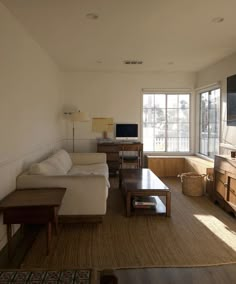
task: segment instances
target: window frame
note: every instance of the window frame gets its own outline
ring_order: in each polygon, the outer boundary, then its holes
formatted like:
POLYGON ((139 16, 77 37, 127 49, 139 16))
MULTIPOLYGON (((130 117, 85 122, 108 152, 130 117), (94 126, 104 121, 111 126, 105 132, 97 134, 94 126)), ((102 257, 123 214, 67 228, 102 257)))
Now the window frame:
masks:
MULTIPOLYGON (((219 90, 219 107, 218 105, 219 111, 219 125, 218 144, 218 153, 214 152, 213 156, 214 156, 220 152, 220 148, 221 130, 221 113, 222 101, 221 103, 222 95, 222 91, 220 86, 219 85, 215 85, 213 86, 206 89, 202 89, 198 91, 198 109, 199 113, 198 126, 198 149, 197 154, 200 156, 202 156, 207 159, 213 160, 214 158, 209 155, 209 132, 210 131, 208 130, 207 139, 208 137, 207 155, 203 153, 200 152, 201 148, 201 122, 202 112, 201 98, 202 94, 207 93, 208 93, 208 102, 210 93, 214 91, 219 90)), ((209 125, 209 120, 208 123, 208 129, 209 129, 209 125)), ((209 112, 209 108, 208 106, 208 110, 209 112)))
MULTIPOLYGON (((143 151, 147 154, 160 155, 164 155, 168 156, 173 155, 191 155, 192 153, 192 146, 194 136, 192 123, 193 108, 192 104, 193 96, 192 91, 189 90, 191 89, 184 89, 182 90, 176 90, 171 91, 161 90, 147 91, 143 90, 141 95, 142 105, 141 117, 142 133, 142 142, 144 139, 144 122, 143 118, 144 102, 144 95, 165 95, 165 100, 167 103, 168 97, 168 95, 188 95, 189 97, 189 105, 188 109, 189 113, 188 118, 189 134, 188 141, 189 145, 189 149, 186 151, 168 151, 168 139, 167 134, 168 128, 166 124, 165 129, 165 151, 145 150, 143 151)), ((165 109, 165 118, 167 115, 167 104, 166 102, 165 109)), ((178 106, 177 111, 179 111, 179 107, 178 106)))

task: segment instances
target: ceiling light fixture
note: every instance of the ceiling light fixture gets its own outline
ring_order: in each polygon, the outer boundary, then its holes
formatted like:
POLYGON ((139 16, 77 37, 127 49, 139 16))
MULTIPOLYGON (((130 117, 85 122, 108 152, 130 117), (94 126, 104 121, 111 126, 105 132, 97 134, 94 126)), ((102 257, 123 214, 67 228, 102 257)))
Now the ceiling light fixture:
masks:
POLYGON ((95 20, 99 18, 98 14, 94 13, 88 13, 87 15, 86 13, 86 18, 90 19, 91 20, 95 20))

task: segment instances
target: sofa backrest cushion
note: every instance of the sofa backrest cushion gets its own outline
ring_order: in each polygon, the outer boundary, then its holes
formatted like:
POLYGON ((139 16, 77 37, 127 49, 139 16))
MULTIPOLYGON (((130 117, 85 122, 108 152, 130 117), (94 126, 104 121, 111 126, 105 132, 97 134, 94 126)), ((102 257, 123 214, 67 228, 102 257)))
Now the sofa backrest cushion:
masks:
POLYGON ((60 168, 59 162, 57 159, 51 158, 49 158, 39 163, 32 164, 29 170, 29 174, 38 175, 46 175, 48 176, 53 175, 51 176, 58 175, 64 175, 65 173, 65 172, 61 166, 60 168))
POLYGON ((106 154, 104 153, 100 153, 94 152, 96 153, 71 153, 69 154, 71 158, 73 165, 78 165, 76 164, 83 165, 98 164, 102 163, 106 163, 106 154))
POLYGON ((49 175, 47 176, 54 175, 66 175, 69 170, 71 169, 72 163, 71 159, 68 153, 64 150, 59 150, 53 155, 47 159, 39 163, 32 164, 29 171, 29 174, 42 175, 49 175))

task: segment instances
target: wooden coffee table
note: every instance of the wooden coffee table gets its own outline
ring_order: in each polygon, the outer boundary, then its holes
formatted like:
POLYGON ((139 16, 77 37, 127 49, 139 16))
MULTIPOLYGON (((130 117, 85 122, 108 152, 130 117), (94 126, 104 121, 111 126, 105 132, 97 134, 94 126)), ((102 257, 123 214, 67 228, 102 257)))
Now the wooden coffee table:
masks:
POLYGON ((131 214, 163 214, 169 217, 171 216, 171 192, 169 188, 149 169, 145 168, 139 169, 120 169, 120 188, 122 189, 125 196, 126 212, 127 216, 131 216, 131 214), (134 197, 139 197, 142 196, 155 196, 156 204, 155 208, 149 209, 144 209, 136 208, 134 209, 131 204, 134 197), (160 200, 159 196, 164 196, 166 201, 165 204, 160 200))

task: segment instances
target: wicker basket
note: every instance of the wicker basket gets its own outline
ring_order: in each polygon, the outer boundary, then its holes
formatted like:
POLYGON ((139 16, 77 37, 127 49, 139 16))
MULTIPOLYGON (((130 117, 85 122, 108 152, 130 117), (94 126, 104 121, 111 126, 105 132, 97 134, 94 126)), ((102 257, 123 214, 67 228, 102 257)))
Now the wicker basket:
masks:
POLYGON ((204 193, 204 177, 207 175, 203 174, 200 174, 192 172, 188 172, 190 173, 183 173, 180 175, 178 176, 181 178, 182 186, 182 190, 183 194, 190 196, 202 196, 204 193))

